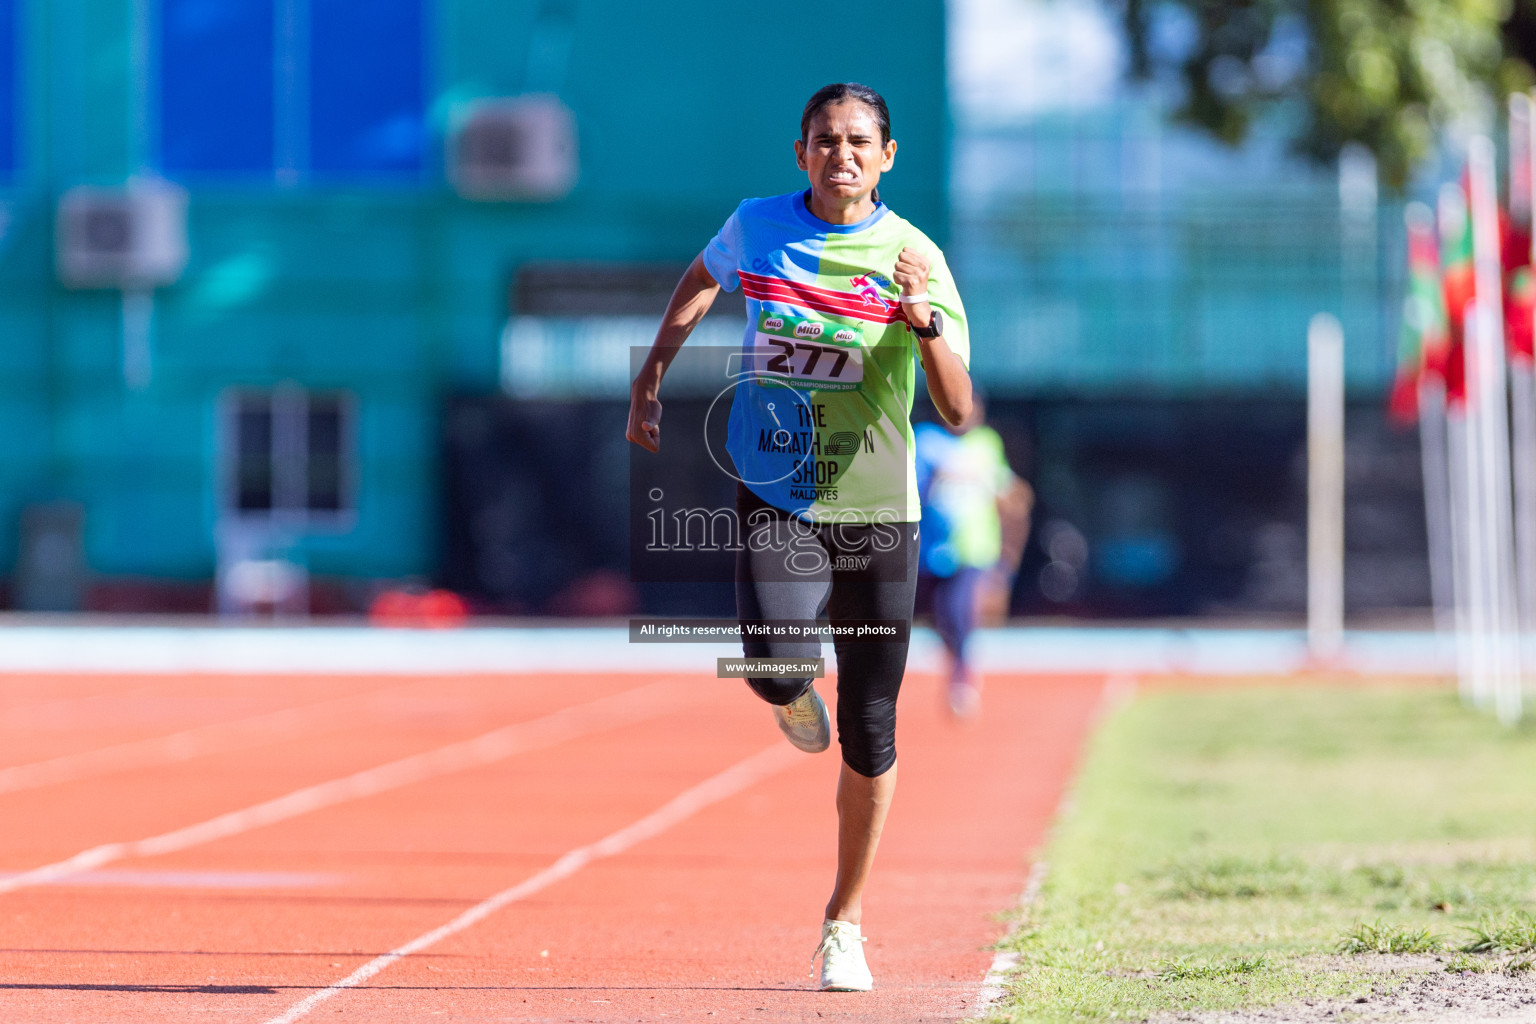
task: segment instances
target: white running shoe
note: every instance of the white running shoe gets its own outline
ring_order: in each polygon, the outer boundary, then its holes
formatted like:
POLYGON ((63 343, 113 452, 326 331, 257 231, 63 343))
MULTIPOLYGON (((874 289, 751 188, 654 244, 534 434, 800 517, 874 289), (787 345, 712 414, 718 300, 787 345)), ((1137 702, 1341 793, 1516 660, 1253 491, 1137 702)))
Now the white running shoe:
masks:
POLYGON ((813 964, 818 954, 822 959, 819 988, 823 991, 870 991, 873 981, 863 953, 863 943, 867 940, 862 936, 858 925, 843 921, 823 920, 821 943, 812 957, 813 964))
POLYGON ((774 717, 781 731, 796 748, 808 753, 818 753, 827 749, 831 741, 830 721, 825 704, 812 685, 799 697, 787 705, 773 707, 774 717))
POLYGON ((948 688, 948 705, 951 712, 956 718, 972 718, 979 714, 981 701, 979 688, 970 679, 959 679, 950 681, 948 688))

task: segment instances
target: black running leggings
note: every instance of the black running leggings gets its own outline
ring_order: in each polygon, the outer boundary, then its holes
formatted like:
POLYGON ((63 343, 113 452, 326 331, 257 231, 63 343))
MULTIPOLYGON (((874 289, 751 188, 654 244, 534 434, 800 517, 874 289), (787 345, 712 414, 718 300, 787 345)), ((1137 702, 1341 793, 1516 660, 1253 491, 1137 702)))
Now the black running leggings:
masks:
MULTIPOLYGON (((916 522, 867 526, 801 523, 739 485, 737 501, 744 543, 736 558, 736 594, 739 619, 815 621, 825 613, 833 625, 874 620, 900 620, 911 626, 919 550, 916 522)), ((866 778, 880 776, 894 766, 896 706, 908 652, 908 638, 904 635, 894 642, 834 638, 837 669, 837 726, 843 761, 866 778)), ((744 638, 744 656, 816 658, 821 654, 821 641, 744 638)), ((770 704, 785 705, 799 697, 813 681, 809 678, 748 678, 751 688, 770 704)))

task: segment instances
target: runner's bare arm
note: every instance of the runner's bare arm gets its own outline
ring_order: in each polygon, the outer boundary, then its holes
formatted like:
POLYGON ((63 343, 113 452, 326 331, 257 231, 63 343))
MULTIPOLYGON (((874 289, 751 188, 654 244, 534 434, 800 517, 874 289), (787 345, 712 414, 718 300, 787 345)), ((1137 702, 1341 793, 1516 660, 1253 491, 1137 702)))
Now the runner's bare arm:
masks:
POLYGON ((630 410, 626 434, 628 440, 652 452, 659 451, 661 407, 658 396, 661 381, 677 351, 684 343, 717 297, 720 287, 705 268, 701 255, 694 260, 675 288, 652 347, 632 385, 630 410))
MULTIPOLYGON (((972 405, 972 384, 965 366, 941 336, 929 339, 918 338, 919 356, 926 374, 928 391, 937 411, 946 422, 957 426, 970 416, 972 405)), ((898 257, 893 276, 903 295, 921 295, 927 293, 930 265, 926 256, 913 248, 904 248, 898 257)), ((933 316, 928 301, 905 305, 908 317, 916 326, 927 327, 933 316)))
POLYGON ((951 425, 958 426, 970 416, 972 408, 972 382, 964 365, 949 347, 942 335, 932 339, 919 339, 919 356, 926 375, 928 392, 940 416, 951 425))

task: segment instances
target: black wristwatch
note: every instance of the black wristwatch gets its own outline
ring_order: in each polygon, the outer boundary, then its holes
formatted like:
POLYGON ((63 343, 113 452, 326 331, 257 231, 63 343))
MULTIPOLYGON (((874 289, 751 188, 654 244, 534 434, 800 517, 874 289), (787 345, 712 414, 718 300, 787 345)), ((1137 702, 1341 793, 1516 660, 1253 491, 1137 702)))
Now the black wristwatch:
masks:
POLYGON ((909 327, 914 334, 920 338, 931 339, 943 335, 943 320, 941 312, 936 308, 931 308, 931 317, 929 325, 922 329, 909 321, 909 327))

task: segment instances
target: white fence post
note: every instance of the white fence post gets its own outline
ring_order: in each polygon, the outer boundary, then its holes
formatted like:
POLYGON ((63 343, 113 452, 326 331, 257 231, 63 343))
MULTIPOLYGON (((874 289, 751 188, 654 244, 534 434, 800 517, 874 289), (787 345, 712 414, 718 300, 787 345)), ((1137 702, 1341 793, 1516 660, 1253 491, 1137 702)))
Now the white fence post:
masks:
POLYGON ((1311 319, 1308 334, 1308 647, 1313 658, 1322 663, 1336 658, 1342 649, 1344 613, 1344 385, 1343 330, 1338 318, 1321 312, 1311 319))

